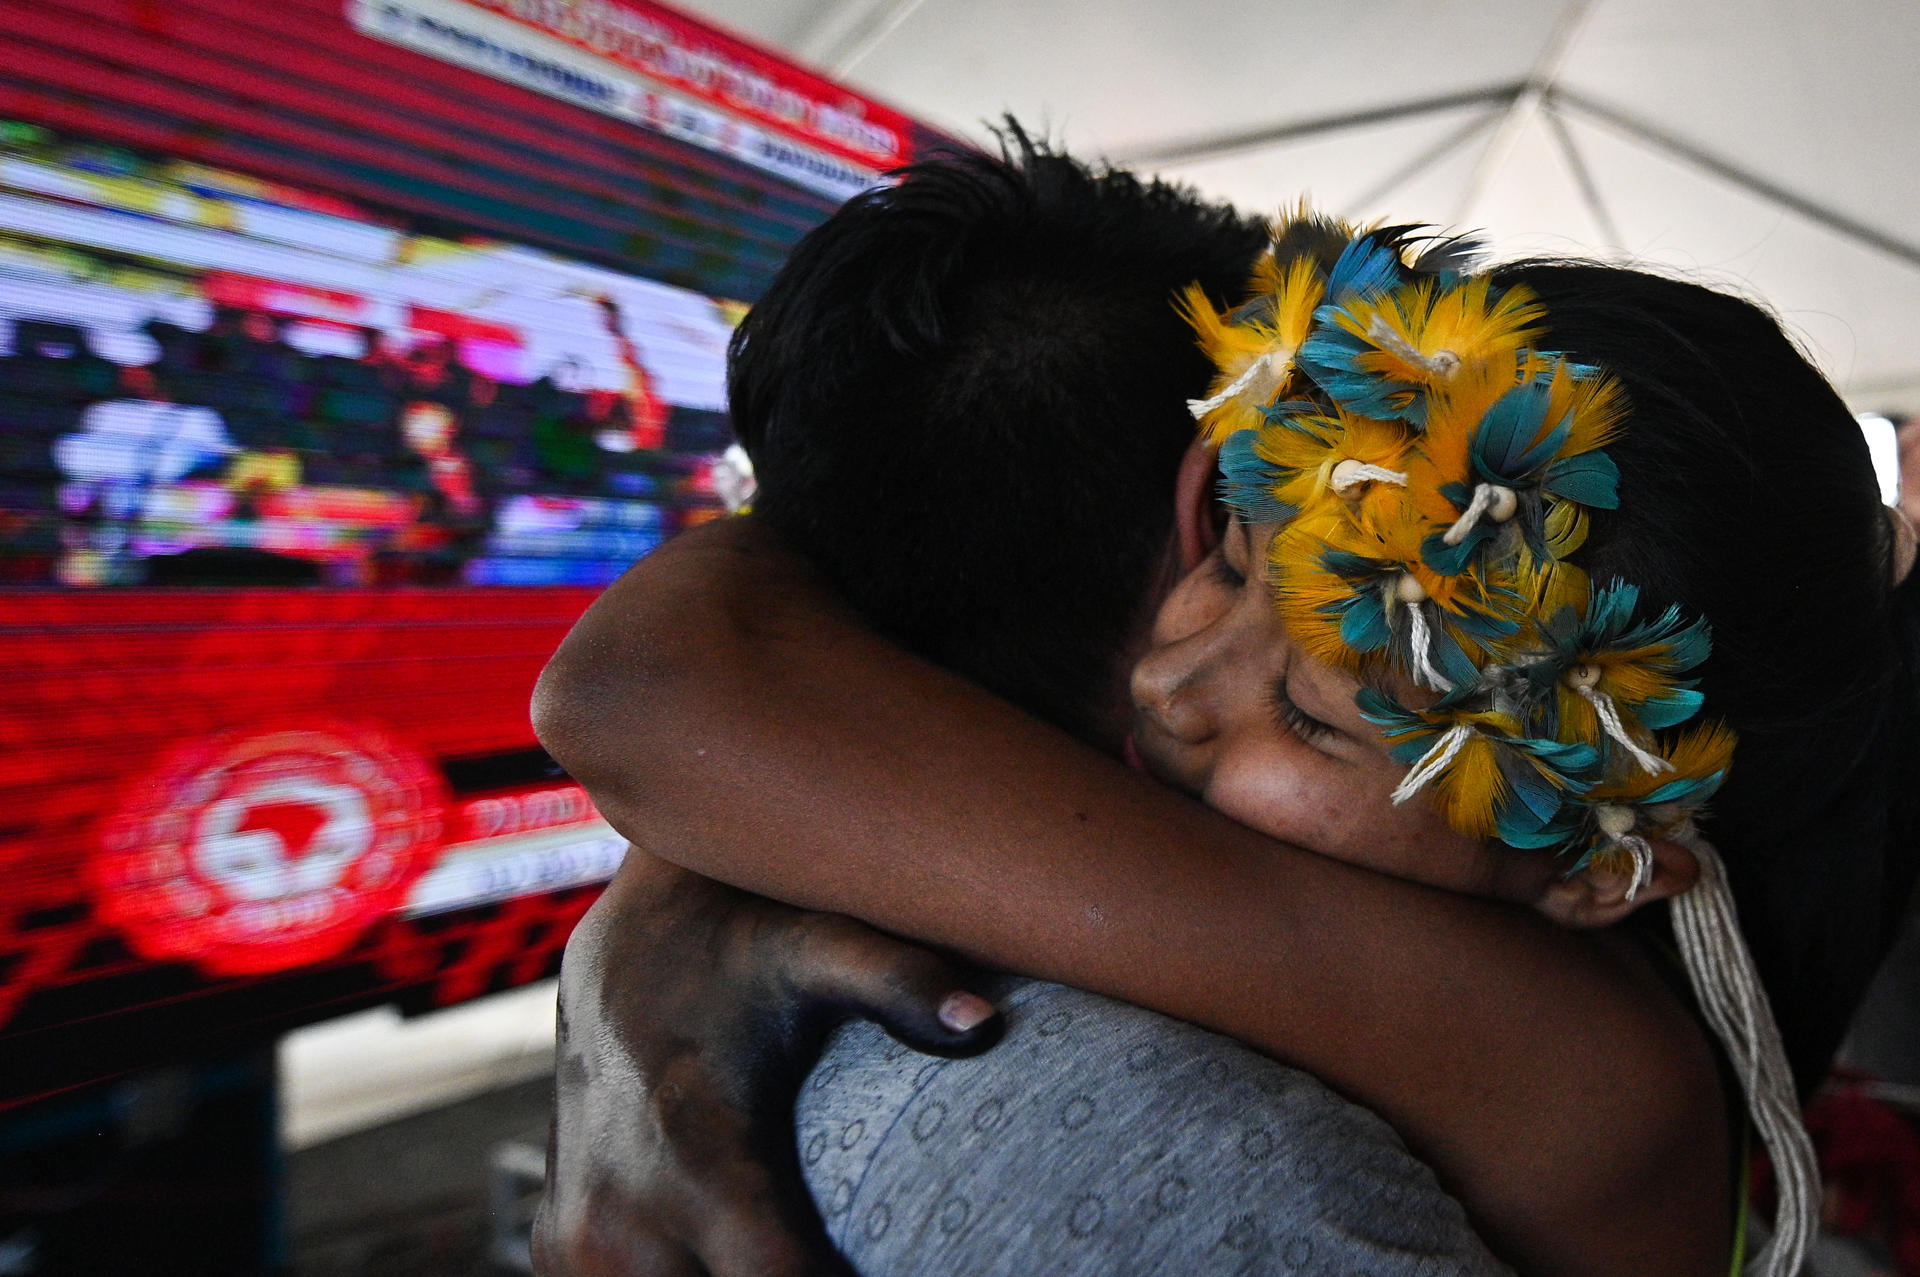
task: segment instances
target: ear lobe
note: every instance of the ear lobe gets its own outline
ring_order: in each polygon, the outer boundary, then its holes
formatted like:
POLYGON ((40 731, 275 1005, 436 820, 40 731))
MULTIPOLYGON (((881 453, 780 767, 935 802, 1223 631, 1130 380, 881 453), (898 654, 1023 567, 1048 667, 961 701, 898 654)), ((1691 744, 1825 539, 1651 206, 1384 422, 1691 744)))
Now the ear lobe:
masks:
POLYGON ((1649 841, 1653 852, 1653 877, 1628 899, 1634 879, 1633 867, 1610 865, 1596 860, 1570 878, 1552 880, 1534 902, 1535 908, 1561 926, 1578 929, 1603 928, 1617 923, 1645 904, 1679 895, 1692 888, 1699 879, 1700 867, 1692 852, 1676 843, 1657 839, 1649 841))
POLYGON ((1214 481, 1217 470, 1217 450, 1201 437, 1196 437, 1183 456, 1176 480, 1174 516, 1180 576, 1185 576, 1210 554, 1219 542, 1221 525, 1216 516, 1218 503, 1215 498, 1214 481))

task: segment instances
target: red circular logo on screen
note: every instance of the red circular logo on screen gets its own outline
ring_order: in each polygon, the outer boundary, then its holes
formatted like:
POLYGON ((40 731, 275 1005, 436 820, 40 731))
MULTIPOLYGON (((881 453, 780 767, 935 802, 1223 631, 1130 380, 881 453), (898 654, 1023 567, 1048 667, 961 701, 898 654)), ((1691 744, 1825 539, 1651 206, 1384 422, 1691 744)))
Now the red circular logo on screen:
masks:
POLYGON ((411 883, 428 868, 439 845, 445 800, 439 776, 423 760, 379 731, 347 727, 224 734, 180 747, 128 792, 119 812, 107 820, 91 873, 98 911, 144 958, 191 961, 214 975, 273 973, 344 952, 377 918, 401 906, 411 883))

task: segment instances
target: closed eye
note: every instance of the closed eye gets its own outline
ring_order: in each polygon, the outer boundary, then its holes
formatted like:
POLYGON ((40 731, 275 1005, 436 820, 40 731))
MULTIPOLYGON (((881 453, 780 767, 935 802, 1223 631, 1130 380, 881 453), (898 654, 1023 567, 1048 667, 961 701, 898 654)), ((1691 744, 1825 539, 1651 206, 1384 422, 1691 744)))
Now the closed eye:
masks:
POLYGON ((1282 727, 1307 743, 1318 743, 1337 734, 1338 729, 1305 713, 1293 700, 1287 690, 1286 679, 1283 675, 1274 681, 1270 689, 1270 701, 1278 721, 1282 727))

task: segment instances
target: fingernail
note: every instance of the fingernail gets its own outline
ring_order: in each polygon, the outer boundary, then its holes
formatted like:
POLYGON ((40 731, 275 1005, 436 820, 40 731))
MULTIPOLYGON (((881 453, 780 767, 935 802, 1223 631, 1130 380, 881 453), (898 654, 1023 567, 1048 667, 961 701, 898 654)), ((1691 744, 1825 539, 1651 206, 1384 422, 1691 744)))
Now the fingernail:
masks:
POLYGON ((942 1025, 951 1031, 958 1033, 969 1032, 993 1016, 996 1012, 992 1004, 973 994, 964 991, 949 994, 938 1007, 937 1017, 942 1025))

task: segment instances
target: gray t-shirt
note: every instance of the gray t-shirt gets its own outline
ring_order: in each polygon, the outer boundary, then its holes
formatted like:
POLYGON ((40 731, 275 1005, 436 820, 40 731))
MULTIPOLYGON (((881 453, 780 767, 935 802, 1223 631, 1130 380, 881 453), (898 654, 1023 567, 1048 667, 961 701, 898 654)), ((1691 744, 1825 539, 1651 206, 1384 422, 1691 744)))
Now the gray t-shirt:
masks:
POLYGON ((1383 1120, 1333 1094, 1313 1078, 1195 1026, 1077 990, 1034 981, 1009 980, 997 991, 1008 1022, 1004 1041, 980 1058, 952 1061, 914 1054, 868 1023, 850 1024, 837 1033, 800 1094, 795 1124, 803 1172, 833 1240, 864 1277, 1199 1277, 1210 1274, 1337 1274, 1341 1277, 1470 1277, 1508 1273, 1471 1231, 1463 1211, 1383 1120))

